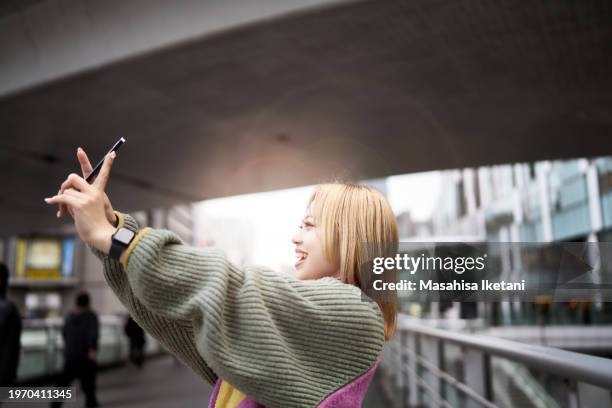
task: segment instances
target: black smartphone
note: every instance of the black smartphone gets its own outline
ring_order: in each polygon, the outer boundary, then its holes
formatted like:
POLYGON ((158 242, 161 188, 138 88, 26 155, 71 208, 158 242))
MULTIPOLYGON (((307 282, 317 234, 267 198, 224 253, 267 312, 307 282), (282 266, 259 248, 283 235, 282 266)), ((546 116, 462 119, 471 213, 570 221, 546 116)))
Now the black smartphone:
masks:
POLYGON ((97 164, 90 175, 87 176, 86 181, 90 184, 96 176, 97 176, 101 169, 105 159, 107 155, 114 151, 115 152, 125 143, 126 139, 122 137, 112 146, 112 147, 102 158, 97 164))

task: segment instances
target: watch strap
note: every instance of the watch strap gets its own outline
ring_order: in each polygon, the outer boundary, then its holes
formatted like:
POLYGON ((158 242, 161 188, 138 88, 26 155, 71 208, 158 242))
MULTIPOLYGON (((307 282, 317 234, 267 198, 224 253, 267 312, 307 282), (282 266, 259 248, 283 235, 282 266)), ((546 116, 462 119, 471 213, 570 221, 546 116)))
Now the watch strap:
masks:
POLYGON ((129 245, 136 235, 136 232, 129 228, 121 227, 113 235, 111 239, 111 245, 108 256, 116 260, 119 260, 123 251, 128 248, 129 245), (115 238, 115 236, 120 229, 124 229, 129 230, 133 233, 131 238, 129 242, 125 243, 120 241, 115 238))
POLYGON ((111 245, 109 253, 109 257, 110 257, 116 260, 119 260, 122 252, 126 249, 128 245, 126 245, 120 242, 113 239, 111 242, 111 245))

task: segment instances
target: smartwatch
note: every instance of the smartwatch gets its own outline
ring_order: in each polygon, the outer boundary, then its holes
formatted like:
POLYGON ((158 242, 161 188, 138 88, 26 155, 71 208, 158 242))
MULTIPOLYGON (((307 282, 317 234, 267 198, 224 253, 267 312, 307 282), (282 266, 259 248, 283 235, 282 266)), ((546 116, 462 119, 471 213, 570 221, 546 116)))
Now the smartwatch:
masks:
POLYGON ((130 244, 135 237, 136 233, 128 228, 122 227, 117 230, 112 236, 112 240, 110 250, 108 256, 114 259, 119 260, 122 253, 130 244))

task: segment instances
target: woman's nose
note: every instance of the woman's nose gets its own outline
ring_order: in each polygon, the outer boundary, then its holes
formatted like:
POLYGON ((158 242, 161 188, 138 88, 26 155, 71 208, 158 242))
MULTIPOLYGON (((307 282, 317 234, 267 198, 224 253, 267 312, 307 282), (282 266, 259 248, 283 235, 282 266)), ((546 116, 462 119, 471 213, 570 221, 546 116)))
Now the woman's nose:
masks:
POLYGON ((297 245, 301 243, 302 243, 301 235, 299 229, 294 235, 292 238, 292 243, 297 245))

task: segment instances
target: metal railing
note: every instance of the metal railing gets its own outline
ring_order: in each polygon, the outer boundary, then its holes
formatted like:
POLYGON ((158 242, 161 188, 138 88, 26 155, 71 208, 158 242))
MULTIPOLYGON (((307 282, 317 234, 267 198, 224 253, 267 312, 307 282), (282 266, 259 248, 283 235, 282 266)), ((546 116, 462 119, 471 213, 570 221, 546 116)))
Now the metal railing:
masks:
POLYGON ((401 407, 518 407, 522 406, 539 407, 564 407, 575 408, 591 406, 612 408, 612 360, 554 348, 528 344, 477 334, 445 330, 428 326, 421 320, 399 315, 396 337, 387 344, 382 364, 384 375, 391 381, 393 392, 401 407))
MULTIPOLYGON (((63 342, 61 332, 64 319, 55 318, 53 319, 32 319, 23 321, 23 329, 21 337, 21 353, 18 370, 18 381, 29 381, 54 375, 62 371, 63 363, 63 342)), ((100 316, 100 332, 98 344, 97 360, 98 366, 105 366, 123 362, 127 360, 129 346, 128 341, 123 331, 124 320, 115 316, 100 316)), ((162 349, 155 340, 147 335, 146 354, 158 354, 162 349)))

